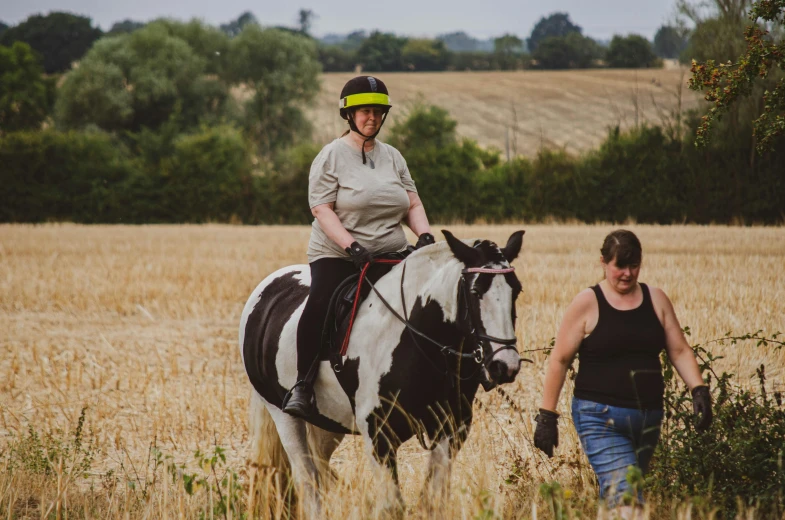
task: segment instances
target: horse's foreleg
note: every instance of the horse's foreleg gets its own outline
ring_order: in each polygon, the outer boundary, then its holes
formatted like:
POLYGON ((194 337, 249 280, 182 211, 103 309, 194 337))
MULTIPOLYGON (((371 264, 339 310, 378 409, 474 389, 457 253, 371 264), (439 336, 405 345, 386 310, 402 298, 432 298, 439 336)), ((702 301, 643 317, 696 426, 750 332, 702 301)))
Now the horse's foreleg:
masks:
MULTIPOLYGON (((381 430, 368 428, 369 421, 357 422, 362 435, 366 452, 373 465, 375 480, 379 487, 376 493, 377 498, 374 502, 372 517, 403 517, 404 503, 398 481, 397 460, 397 450, 398 444, 391 441, 381 430)), ((377 421, 370 421, 372 425, 377 426, 377 421)))
POLYGON ((451 471, 453 458, 459 447, 454 443, 450 437, 444 437, 434 448, 431 452, 425 484, 423 491, 423 505, 429 513, 430 517, 440 518, 443 511, 445 511, 446 500, 449 494, 451 471))

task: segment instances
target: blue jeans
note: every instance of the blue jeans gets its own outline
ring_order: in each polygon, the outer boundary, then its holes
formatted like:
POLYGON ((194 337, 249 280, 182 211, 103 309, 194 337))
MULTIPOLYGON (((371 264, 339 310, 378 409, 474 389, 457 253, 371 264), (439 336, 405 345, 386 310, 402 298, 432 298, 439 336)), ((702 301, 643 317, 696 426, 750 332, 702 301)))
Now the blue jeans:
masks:
MULTIPOLYGON (((632 491, 626 479, 628 466, 638 466, 644 475, 648 472, 650 460, 659 439, 663 414, 663 410, 642 410, 618 407, 602 404, 574 397, 572 403, 572 418, 582 446, 599 481, 600 495, 610 508, 620 504, 625 493, 632 491)), ((643 498, 639 490, 638 501, 642 502, 643 498)))

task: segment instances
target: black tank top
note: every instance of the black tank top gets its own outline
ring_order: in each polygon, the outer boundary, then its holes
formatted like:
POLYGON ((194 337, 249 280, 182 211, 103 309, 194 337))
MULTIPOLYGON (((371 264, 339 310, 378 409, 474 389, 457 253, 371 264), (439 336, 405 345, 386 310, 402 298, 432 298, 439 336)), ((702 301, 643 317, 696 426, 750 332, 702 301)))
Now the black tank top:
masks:
POLYGON ((661 410, 663 406, 664 383, 659 355, 666 345, 665 331, 656 314, 647 285, 641 283, 643 302, 638 308, 624 311, 616 309, 607 302, 599 285, 592 287, 598 301, 599 315, 597 325, 590 335, 584 338, 579 348, 579 369, 574 390, 575 397, 613 406, 629 408, 661 410))

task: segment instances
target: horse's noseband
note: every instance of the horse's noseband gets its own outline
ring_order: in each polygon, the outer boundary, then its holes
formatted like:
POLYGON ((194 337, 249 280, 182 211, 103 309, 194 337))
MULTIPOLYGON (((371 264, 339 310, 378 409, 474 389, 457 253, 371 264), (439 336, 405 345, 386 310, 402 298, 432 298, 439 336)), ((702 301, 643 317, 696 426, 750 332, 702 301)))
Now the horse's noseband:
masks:
POLYGON ((469 333, 473 338, 477 347, 472 354, 474 360, 479 364, 488 365, 496 354, 503 350, 517 350, 517 338, 513 337, 508 339, 498 338, 485 334, 484 329, 479 330, 476 324, 479 316, 475 316, 475 312, 479 312, 478 306, 472 306, 471 293, 468 282, 465 275, 472 274, 481 274, 502 275, 515 272, 513 267, 503 268, 473 267, 475 268, 466 268, 461 271, 461 292, 465 302, 466 308, 466 318, 469 333), (494 351, 489 342, 500 344, 502 346, 494 351))

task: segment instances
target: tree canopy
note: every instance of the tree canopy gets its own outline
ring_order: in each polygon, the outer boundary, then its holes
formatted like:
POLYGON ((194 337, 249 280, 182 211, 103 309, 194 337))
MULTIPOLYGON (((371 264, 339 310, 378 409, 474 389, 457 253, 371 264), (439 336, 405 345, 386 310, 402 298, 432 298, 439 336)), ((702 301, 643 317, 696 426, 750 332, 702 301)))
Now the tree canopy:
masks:
POLYGON ((494 54, 499 68, 503 70, 509 70, 518 68, 518 57, 523 51, 523 41, 513 34, 508 33, 498 38, 494 39, 494 54))
POLYGON ((304 35, 310 35, 310 31, 313 24, 313 22, 316 17, 316 15, 313 10, 309 9, 300 9, 298 12, 298 21, 297 23, 299 32, 304 35))
POLYGON ((692 67, 693 76, 690 80, 690 88, 707 92, 705 98, 714 105, 704 117, 696 135, 696 145, 707 145, 715 123, 741 99, 751 94, 756 83, 763 81, 770 75, 778 78, 772 90, 766 90, 762 98, 763 110, 754 122, 754 135, 757 140, 757 150, 762 152, 770 148, 778 136, 785 134, 785 40, 780 36, 779 40, 775 39, 760 21, 769 23, 780 32, 785 28, 785 0, 760 0, 752 6, 749 16, 751 23, 743 32, 747 48, 734 62, 719 62, 709 59, 702 63, 693 60, 692 67))
POLYGON ((618 36, 614 36, 607 51, 606 59, 609 66, 616 68, 640 68, 651 67, 655 65, 657 61, 657 57, 650 42, 642 36, 633 34, 626 37, 618 36))
POLYGON ((406 68, 415 71, 431 71, 444 70, 446 67, 448 55, 445 43, 439 40, 421 39, 411 39, 407 41, 402 50, 402 59, 406 68))
POLYGON ((26 43, 42 57, 44 69, 47 73, 62 72, 68 70, 73 62, 80 60, 96 40, 101 37, 102 31, 98 28, 93 27, 90 18, 85 17, 65 12, 52 12, 46 15, 33 15, 18 25, 8 29, 0 35, 0 44, 8 46, 15 41, 21 41, 26 43))
POLYGON ((230 37, 235 37, 241 32, 246 25, 259 25, 259 23, 255 16, 249 11, 245 11, 234 20, 226 24, 220 25, 220 30, 230 37))
POLYGON ((493 51, 493 42, 488 40, 479 40, 472 37, 462 30, 456 32, 448 33, 437 36, 437 39, 443 41, 448 50, 456 52, 462 52, 493 51))
POLYGON ((114 23, 111 27, 107 34, 109 35, 113 35, 129 33, 133 32, 144 27, 146 23, 142 22, 134 21, 130 19, 127 19, 122 21, 114 23))
POLYGON ((534 27, 529 38, 527 40, 527 44, 529 52, 534 52, 542 40, 549 37, 563 37, 573 32, 582 33, 581 27, 572 23, 568 13, 560 12, 556 12, 540 19, 534 27))
POLYGON ((667 58, 671 59, 678 58, 687 45, 687 38, 683 31, 676 27, 666 25, 662 25, 658 30, 654 38, 654 49, 657 55, 662 58, 667 58))
POLYGON ((189 27, 183 23, 176 29, 177 22, 166 21, 152 23, 130 34, 104 38, 98 41, 83 59, 79 67, 67 75, 56 104, 56 121, 65 127, 81 127, 91 123, 107 130, 124 130, 137 131, 142 128, 156 129, 172 118, 177 118, 184 127, 193 126, 210 115, 217 117, 227 96, 226 86, 218 79, 207 77, 208 60, 176 32, 189 33, 189 27))
POLYGON ((245 124, 257 146, 265 153, 290 145, 309 132, 310 127, 299 107, 304 102, 310 101, 320 91, 319 75, 321 68, 318 61, 315 41, 303 35, 274 29, 265 29, 249 24, 236 38, 232 39, 228 53, 226 78, 230 84, 241 84, 252 89, 254 93, 245 106, 245 124))
POLYGON ((537 61, 539 68, 550 69, 588 68, 593 65, 594 60, 601 58, 603 54, 603 50, 596 41, 575 31, 563 37, 548 37, 541 41, 532 57, 537 61))
POLYGON ((16 41, 11 47, 0 46, 0 132, 9 132, 23 130, 34 130, 40 128, 42 121, 46 118, 49 107, 49 90, 46 82, 42 77, 42 68, 38 58, 28 44, 16 41))
POLYGON ((402 52, 407 40, 406 38, 399 37, 392 33, 383 33, 379 31, 374 31, 367 39, 363 40, 357 51, 357 57, 359 62, 363 64, 364 70, 371 71, 381 71, 390 72, 403 70, 403 63, 402 52))

